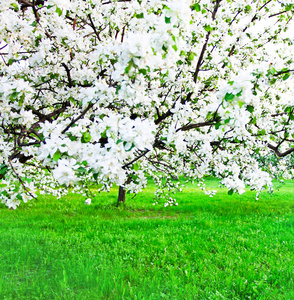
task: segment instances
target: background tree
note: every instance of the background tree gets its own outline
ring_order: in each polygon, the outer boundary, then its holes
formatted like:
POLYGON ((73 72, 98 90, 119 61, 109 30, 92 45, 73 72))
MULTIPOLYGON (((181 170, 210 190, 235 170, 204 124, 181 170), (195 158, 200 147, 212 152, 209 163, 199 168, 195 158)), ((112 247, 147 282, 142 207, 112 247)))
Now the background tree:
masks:
POLYGON ((15 208, 20 202, 35 197, 35 189, 60 196, 71 188, 86 194, 89 186, 99 183, 102 190, 107 190, 114 184, 121 186, 122 202, 126 191, 137 193, 147 184, 146 175, 150 173, 159 186, 157 195, 172 205, 174 200, 165 192, 179 186, 169 178, 180 174, 199 179, 209 174, 220 178, 229 191, 242 193, 246 184, 258 191, 271 186, 271 171, 266 172, 259 166, 257 157, 272 153, 282 158, 294 152, 293 79, 293 21, 294 5, 288 0, 251 1, 215 0, 188 1, 134 0, 79 0, 49 1, 7 0, 0 3, 1 72, 0 77, 1 124, 0 133, 0 173, 2 178, 1 199, 8 207, 15 208))

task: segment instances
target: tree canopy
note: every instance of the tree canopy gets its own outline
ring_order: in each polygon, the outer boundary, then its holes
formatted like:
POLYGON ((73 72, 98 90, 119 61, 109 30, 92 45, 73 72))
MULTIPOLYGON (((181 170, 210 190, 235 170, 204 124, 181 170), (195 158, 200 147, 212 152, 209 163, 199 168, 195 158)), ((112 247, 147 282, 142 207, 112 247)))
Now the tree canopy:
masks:
POLYGON ((0 153, 1 201, 11 208, 34 197, 37 190, 61 196, 70 189, 86 194, 92 184, 99 184, 99 190, 108 190, 114 183, 133 193, 139 192, 146 184, 146 176, 151 175, 159 187, 157 195, 172 205, 174 201, 168 192, 179 185, 169 178, 180 175, 200 179, 207 175, 217 176, 230 192, 243 193, 246 184, 258 192, 271 185, 271 177, 282 170, 284 176, 292 176, 292 166, 286 161, 294 150, 294 64, 293 60, 294 46, 294 5, 291 0, 165 0, 69 0, 57 1, 7 0, 0 3, 0 104, 0 153), (260 158, 272 153, 283 159, 276 167, 260 165, 260 158))

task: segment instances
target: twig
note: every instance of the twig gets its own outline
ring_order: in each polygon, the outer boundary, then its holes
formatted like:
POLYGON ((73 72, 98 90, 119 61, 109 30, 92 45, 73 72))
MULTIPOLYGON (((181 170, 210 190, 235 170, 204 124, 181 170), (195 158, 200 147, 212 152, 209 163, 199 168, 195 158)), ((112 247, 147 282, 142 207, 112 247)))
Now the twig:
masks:
POLYGON ((11 162, 11 160, 9 160, 9 163, 13 172, 16 176, 18 180, 19 180, 22 185, 24 189, 32 198, 37 199, 32 193, 28 190, 23 181, 19 176, 15 170, 11 162))
POLYGON ((94 105, 92 102, 91 104, 89 104, 87 108, 76 118, 72 120, 68 126, 62 131, 62 135, 63 134, 75 123, 85 115, 94 105))

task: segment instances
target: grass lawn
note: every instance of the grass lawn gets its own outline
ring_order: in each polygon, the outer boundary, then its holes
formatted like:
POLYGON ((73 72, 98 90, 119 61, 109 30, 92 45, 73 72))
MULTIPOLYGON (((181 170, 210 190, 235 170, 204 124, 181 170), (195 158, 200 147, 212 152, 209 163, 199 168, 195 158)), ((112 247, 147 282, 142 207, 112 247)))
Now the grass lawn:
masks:
MULTIPOLYGON (((153 206, 154 186, 149 185, 147 189, 133 199, 129 196, 125 207, 115 207, 117 190, 113 190, 110 194, 101 193, 90 206, 84 205, 84 200, 75 195, 69 195, 60 202, 52 197, 40 196, 38 200, 22 206, 13 212, 0 204, 0 300, 32 299, 170 299, 294 299, 294 182, 288 181, 272 195, 265 193, 260 196, 259 201, 255 201, 255 194, 249 191, 241 196, 237 195, 228 196, 227 190, 219 189, 217 194, 212 198, 206 195, 194 185, 190 184, 180 193, 176 195, 179 205, 174 207, 153 206)), ((215 189, 218 185, 216 180, 208 179, 208 186, 215 189)))

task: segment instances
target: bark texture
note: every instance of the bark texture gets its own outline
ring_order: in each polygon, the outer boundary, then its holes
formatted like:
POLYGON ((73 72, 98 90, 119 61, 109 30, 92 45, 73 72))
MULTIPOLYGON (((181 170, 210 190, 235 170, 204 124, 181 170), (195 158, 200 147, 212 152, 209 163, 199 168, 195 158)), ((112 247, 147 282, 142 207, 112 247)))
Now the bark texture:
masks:
POLYGON ((119 189, 118 200, 118 204, 119 206, 122 202, 123 204, 125 203, 125 199, 126 191, 124 188, 125 187, 120 186, 119 189))

